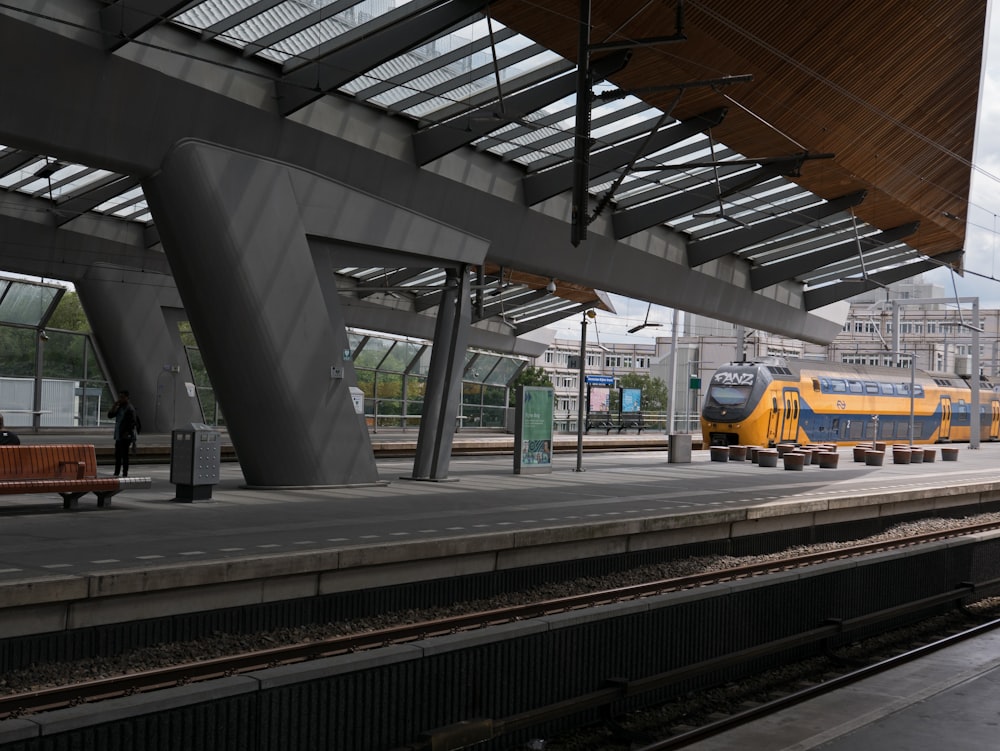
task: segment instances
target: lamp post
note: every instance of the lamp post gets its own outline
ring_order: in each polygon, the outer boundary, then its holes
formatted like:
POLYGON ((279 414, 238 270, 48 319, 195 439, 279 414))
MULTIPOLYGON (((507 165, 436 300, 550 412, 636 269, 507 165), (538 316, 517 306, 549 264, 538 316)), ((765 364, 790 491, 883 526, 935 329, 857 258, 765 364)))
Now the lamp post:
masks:
POLYGON ((586 350, 587 328, 588 318, 595 319, 597 314, 591 309, 583 312, 581 325, 578 384, 577 447, 577 461, 575 471, 580 472, 584 471, 582 467, 583 439, 585 412, 585 404, 586 350))

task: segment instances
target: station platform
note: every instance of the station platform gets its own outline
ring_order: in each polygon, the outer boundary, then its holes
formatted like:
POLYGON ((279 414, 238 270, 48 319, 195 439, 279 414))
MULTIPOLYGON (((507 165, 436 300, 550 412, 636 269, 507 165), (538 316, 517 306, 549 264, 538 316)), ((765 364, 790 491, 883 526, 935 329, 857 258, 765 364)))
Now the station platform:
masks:
POLYGON ((716 737, 698 741, 697 751, 746 751, 751 748, 772 751, 888 751, 981 751, 997 747, 997 726, 1000 715, 1000 633, 993 631, 925 656, 852 685, 789 708, 716 737))
MULTIPOLYGON (((240 560, 249 569, 258 561, 308 553, 358 559, 367 548, 396 561, 450 555, 449 551, 479 549, 497 552, 561 541, 588 540, 595 548, 585 554, 601 554, 595 540, 615 538, 615 545, 636 545, 637 536, 713 526, 727 534, 786 523, 782 520, 858 514, 857 508, 904 503, 923 508, 1000 495, 1000 443, 984 443, 976 450, 959 443, 959 461, 873 467, 853 462, 850 449, 843 448, 837 469, 810 467, 798 472, 759 467, 751 462, 712 463, 707 450, 693 450, 691 463, 669 463, 663 434, 664 450, 629 451, 636 436, 621 439, 622 451, 583 453, 580 468, 575 453, 555 454, 551 473, 514 475, 511 454, 453 457, 446 482, 412 481, 413 458, 403 457, 377 459, 380 483, 365 487, 255 489, 246 487, 238 462, 224 462, 210 499, 191 503, 177 502, 168 464, 143 464, 141 454, 132 466, 131 476, 151 476, 151 488, 119 493, 108 508, 98 509, 93 495, 82 498, 76 511, 64 511, 58 495, 0 495, 0 584, 38 577, 90 577, 123 570, 141 572, 147 581, 155 569, 240 560)), ((154 446, 153 437, 142 436, 143 443, 154 446)), ((55 443, 68 437, 49 436, 55 443)))
MULTIPOLYGON (((246 487, 238 462, 226 462, 208 500, 178 502, 167 463, 134 462, 130 475, 152 477, 150 489, 123 491, 106 509, 84 496, 76 510, 65 511, 58 495, 0 496, 0 637, 91 627, 187 612, 268 603, 356 589, 535 565, 910 511, 928 512, 1000 502, 1000 443, 985 443, 975 449, 958 443, 958 461, 872 466, 854 462, 850 448, 841 448, 839 466, 790 471, 743 462, 713 462, 709 450, 693 450, 690 463, 669 463, 665 436, 656 436, 664 450, 636 450, 633 436, 621 438, 618 450, 575 454, 557 453, 550 473, 515 474, 509 452, 453 457, 446 482, 413 481, 413 457, 378 457, 379 482, 368 486, 260 489, 246 487)), ((783 720, 766 720, 698 744, 699 750, 824 748, 834 751, 881 749, 989 749, 999 716, 1000 637, 981 638, 962 651, 912 664, 907 673, 817 699, 813 709, 792 708, 783 720)), ((169 436, 143 436, 146 445, 169 446, 169 436)), ((48 435, 50 442, 84 442, 80 436, 48 435)))

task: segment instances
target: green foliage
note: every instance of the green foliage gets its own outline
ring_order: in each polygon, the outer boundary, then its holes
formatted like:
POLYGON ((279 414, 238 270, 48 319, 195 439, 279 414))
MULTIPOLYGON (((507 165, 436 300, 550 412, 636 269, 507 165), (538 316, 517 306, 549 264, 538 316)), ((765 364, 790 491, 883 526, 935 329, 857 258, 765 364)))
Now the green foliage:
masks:
POLYGON ((74 291, 67 291, 63 296, 47 324, 49 328, 82 333, 89 333, 91 329, 79 299, 78 294, 74 291))
POLYGON ((0 326, 0 372, 0 376, 15 377, 33 377, 35 370, 36 348, 36 333, 35 329, 0 326))
POLYGON ((517 398, 517 386, 529 386, 552 387, 553 384, 549 375, 543 368, 534 366, 527 366, 515 377, 511 383, 510 401, 509 403, 511 407, 516 406, 517 398))
POLYGON ((665 382, 660 379, 647 374, 629 373, 619 377, 619 385, 624 388, 638 388, 642 390, 641 407, 643 412, 665 412, 668 408, 668 390, 665 382))

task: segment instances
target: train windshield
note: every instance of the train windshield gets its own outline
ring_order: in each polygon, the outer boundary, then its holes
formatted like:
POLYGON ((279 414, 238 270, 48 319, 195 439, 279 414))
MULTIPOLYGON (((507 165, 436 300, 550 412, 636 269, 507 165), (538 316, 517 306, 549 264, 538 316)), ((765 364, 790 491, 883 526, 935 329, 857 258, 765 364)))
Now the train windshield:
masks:
POLYGON ((709 403, 713 403, 720 406, 733 407, 745 405, 750 396, 752 388, 750 386, 732 385, 713 385, 710 388, 707 397, 709 403))

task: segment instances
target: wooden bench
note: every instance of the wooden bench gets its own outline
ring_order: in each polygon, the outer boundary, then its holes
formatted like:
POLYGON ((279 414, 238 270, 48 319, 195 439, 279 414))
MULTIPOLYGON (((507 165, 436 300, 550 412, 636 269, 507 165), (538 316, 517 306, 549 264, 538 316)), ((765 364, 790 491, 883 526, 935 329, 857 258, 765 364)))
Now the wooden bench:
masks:
POLYGON ((62 496, 64 509, 75 508, 80 497, 90 492, 97 496, 99 508, 109 505, 111 497, 125 489, 151 488, 151 477, 98 477, 94 445, 61 444, 43 445, 21 445, 16 446, 0 446, 0 494, 58 493, 62 496))

